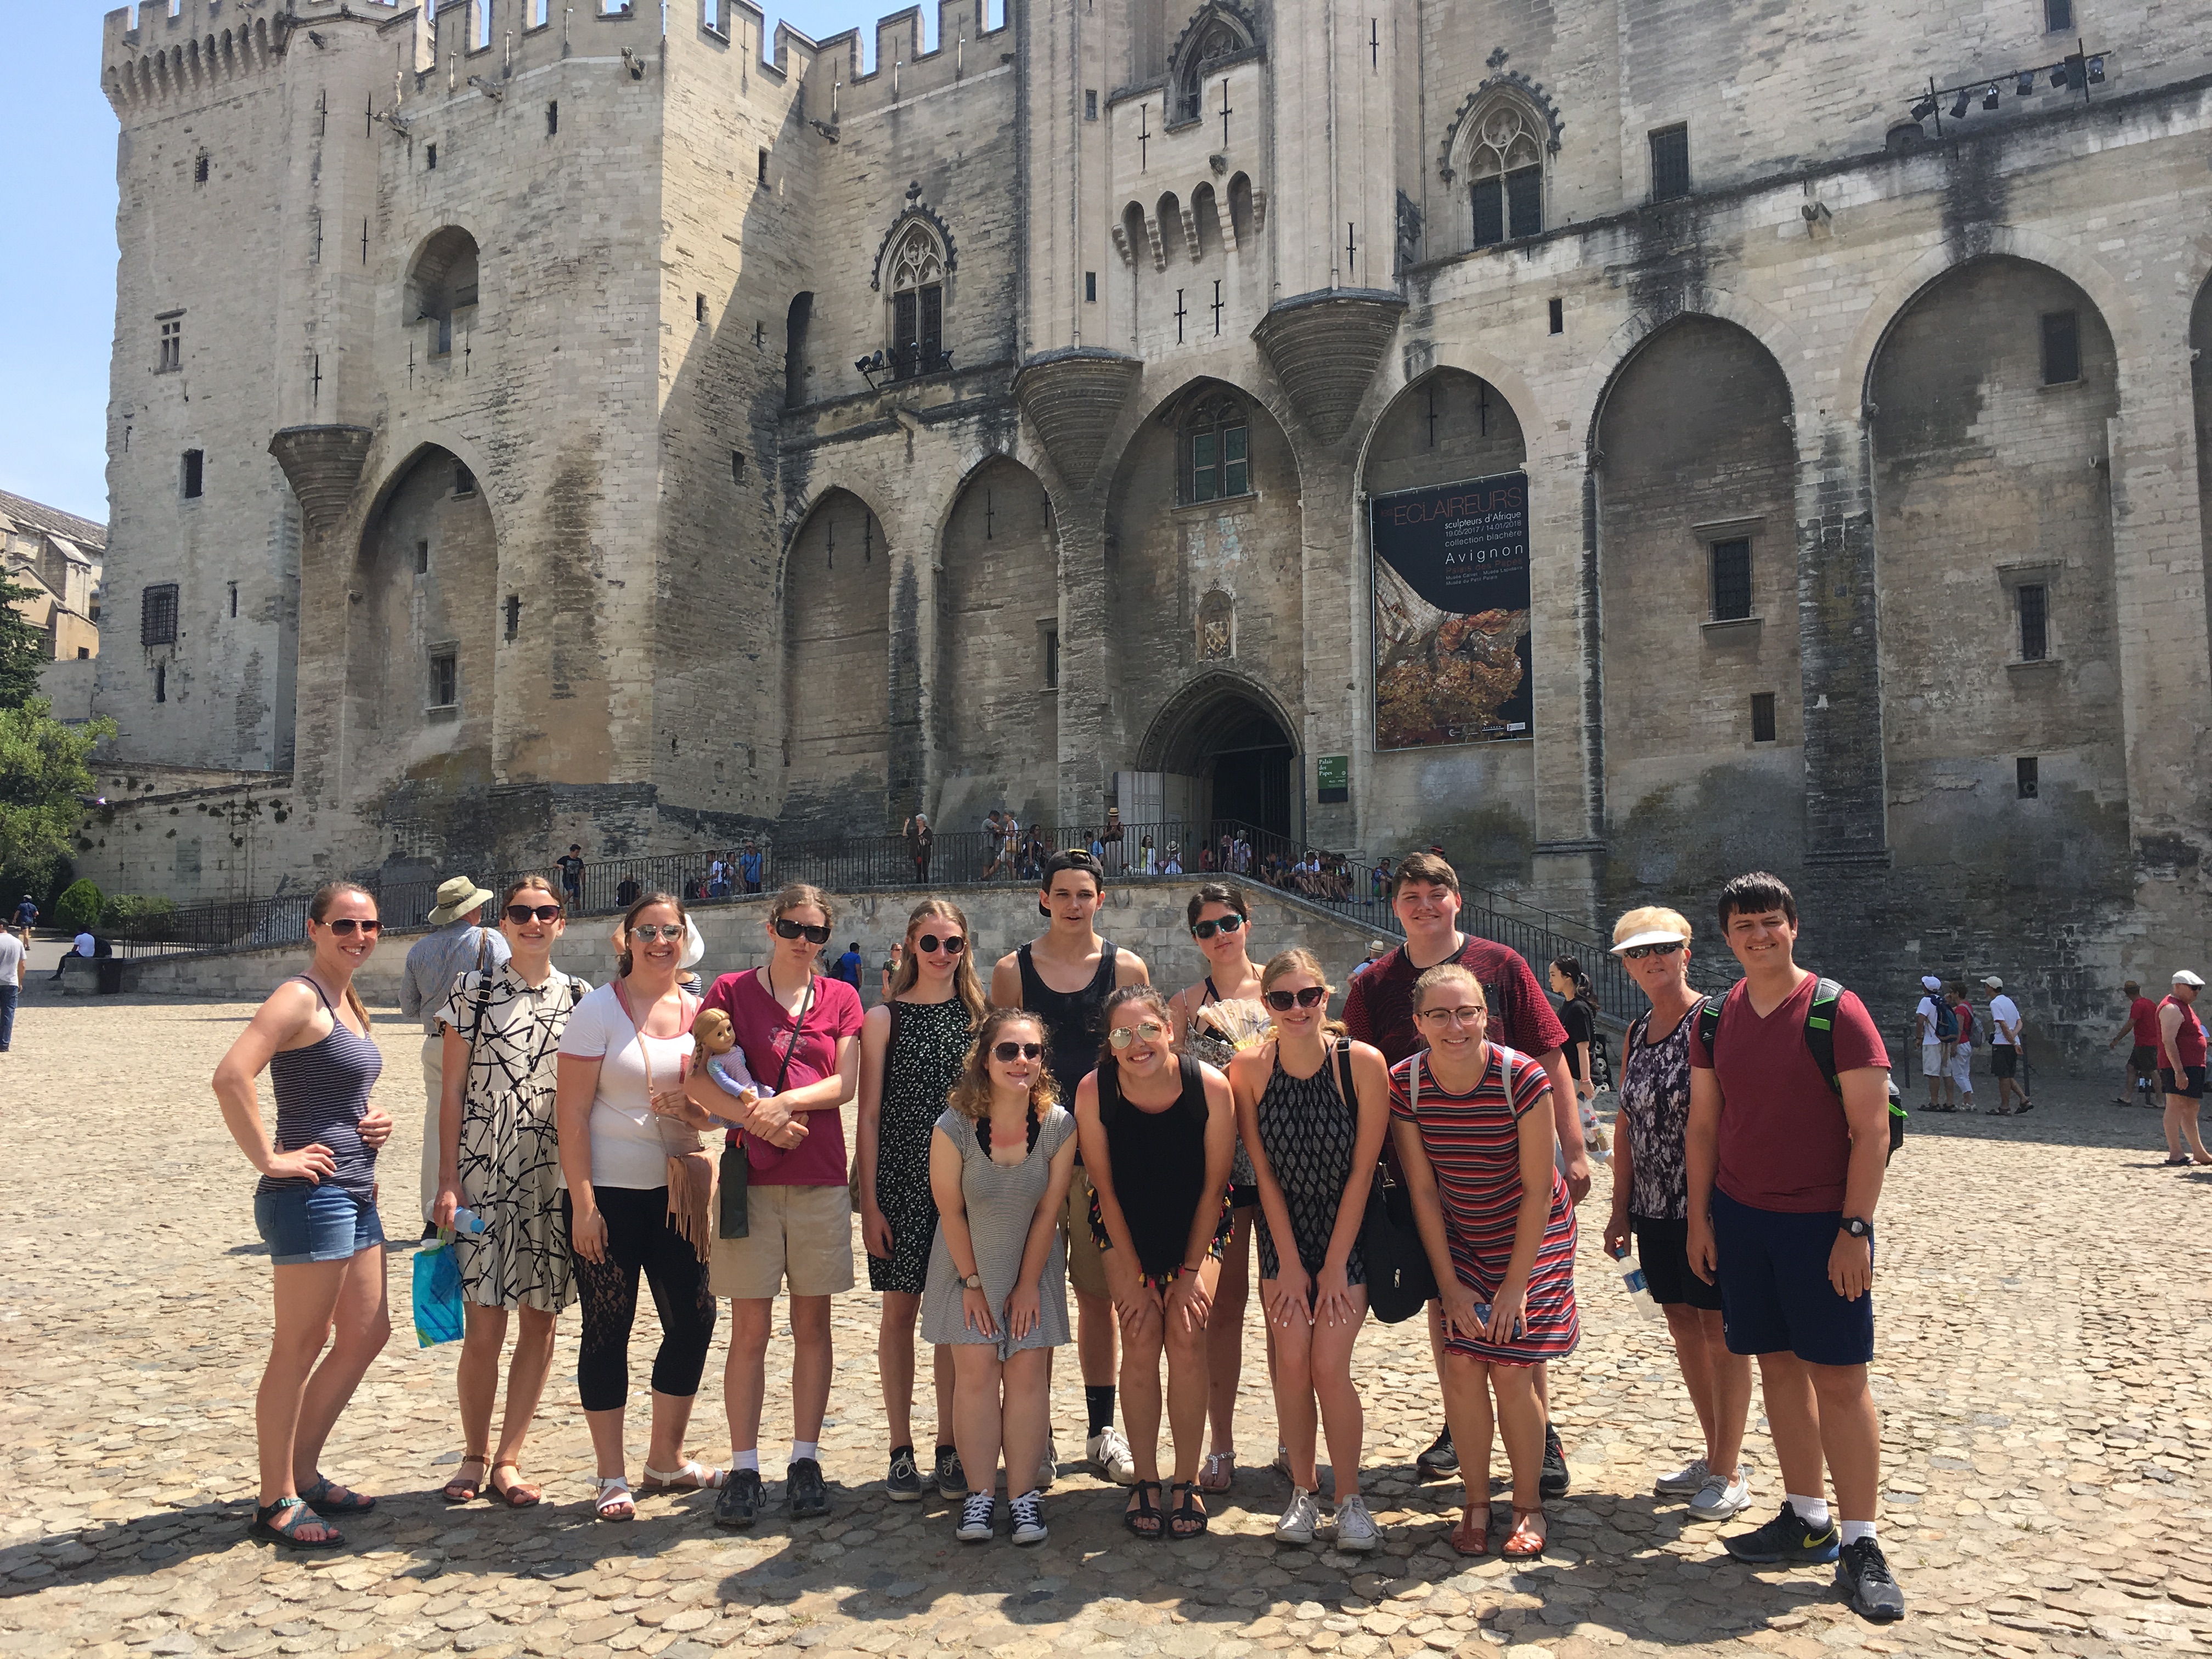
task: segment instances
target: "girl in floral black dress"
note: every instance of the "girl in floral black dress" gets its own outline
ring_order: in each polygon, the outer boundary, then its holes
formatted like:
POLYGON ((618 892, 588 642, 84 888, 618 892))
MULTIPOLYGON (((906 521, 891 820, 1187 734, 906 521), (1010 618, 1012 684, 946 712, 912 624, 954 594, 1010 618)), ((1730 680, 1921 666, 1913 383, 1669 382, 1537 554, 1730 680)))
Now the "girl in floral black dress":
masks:
MULTIPOLYGON (((929 1141, 986 1008, 963 913, 950 901, 932 899, 911 912, 890 1000, 868 1012, 861 1033, 857 1186, 871 1287, 883 1295, 878 1359, 891 1443, 886 1494, 895 1502, 916 1501, 925 1488, 914 1452, 912 1429, 915 1327, 939 1218, 929 1183, 929 1141)), ((933 1481, 948 1498, 965 1492, 966 1480, 951 1439, 953 1373, 950 1354, 940 1346, 934 1356, 937 1427, 933 1481)))

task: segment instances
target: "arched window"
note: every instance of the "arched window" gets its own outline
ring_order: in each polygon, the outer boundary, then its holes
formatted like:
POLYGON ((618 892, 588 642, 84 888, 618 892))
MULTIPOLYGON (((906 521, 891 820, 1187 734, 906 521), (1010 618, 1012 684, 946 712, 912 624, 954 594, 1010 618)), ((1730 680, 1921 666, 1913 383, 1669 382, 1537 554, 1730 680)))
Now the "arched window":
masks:
POLYGON ((891 337, 889 353, 895 380, 932 373, 948 366, 949 356, 943 348, 943 326, 945 261, 942 249, 927 225, 916 222, 902 233, 890 257, 891 337))
POLYGON ((1239 400, 1222 393, 1195 404, 1181 422, 1179 447, 1182 461, 1182 500, 1187 505, 1250 495, 1248 416, 1239 400))
POLYGON ((411 301, 410 320, 428 323, 429 356, 441 357, 451 354, 457 315, 465 331, 478 302, 478 249, 471 235, 457 227, 448 227, 434 234, 417 258, 410 286, 411 301))
POLYGON ((1221 251, 1221 238, 1217 195, 1211 183, 1201 182, 1192 192, 1190 211, 1195 222, 1196 248, 1194 257, 1201 260, 1221 251))
POLYGON ((1247 50, 1255 44, 1254 34, 1239 15, 1219 4, 1209 6, 1186 30, 1176 50, 1172 76, 1174 88, 1172 125, 1180 125, 1198 119, 1203 115, 1204 76, 1214 62, 1247 50))
POLYGON ((1543 228, 1543 165, 1545 126, 1534 110, 1516 96, 1500 97, 1470 120, 1464 168, 1472 198, 1473 246, 1480 247, 1539 234, 1543 228))

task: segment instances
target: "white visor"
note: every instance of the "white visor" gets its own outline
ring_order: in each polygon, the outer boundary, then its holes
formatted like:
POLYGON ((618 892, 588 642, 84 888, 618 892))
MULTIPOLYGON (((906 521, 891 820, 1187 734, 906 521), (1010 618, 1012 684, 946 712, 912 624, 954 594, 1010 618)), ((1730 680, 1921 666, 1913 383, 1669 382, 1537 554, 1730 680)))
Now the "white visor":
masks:
POLYGON ((1638 933, 1610 946, 1612 954, 1620 955, 1630 949, 1663 943, 1682 945, 1689 943, 1684 937, 1669 930, 1659 929, 1638 933))

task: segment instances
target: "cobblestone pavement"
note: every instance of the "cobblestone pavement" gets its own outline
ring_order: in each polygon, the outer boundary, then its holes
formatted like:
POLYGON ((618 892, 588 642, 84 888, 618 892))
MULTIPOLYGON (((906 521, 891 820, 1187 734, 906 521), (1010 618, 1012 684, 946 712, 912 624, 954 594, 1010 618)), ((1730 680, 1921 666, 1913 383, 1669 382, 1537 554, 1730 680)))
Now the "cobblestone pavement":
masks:
MULTIPOLYGON (((1260 1650, 1366 1655, 1644 1652, 2197 1652, 2212 1641, 2212 1536, 2194 1442, 2210 1434, 2202 1178, 2160 1168, 2155 1117, 2109 1105, 2110 1087, 2051 1085, 2025 1119, 1918 1118, 1882 1205, 1879 1388, 1886 1434, 1883 1534, 1913 1609, 1902 1626, 1865 1626, 1837 1602, 1825 1570, 1749 1571, 1722 1556, 1714 1528, 1649 1497, 1652 1477, 1698 1449, 1661 1327, 1635 1321, 1599 1247, 1606 1176, 1583 1212, 1584 1343, 1553 1382, 1576 1489, 1554 1511, 1553 1553, 1534 1570, 1461 1563, 1445 1544, 1455 1487, 1413 1486, 1411 1459, 1440 1421, 1420 1326, 1369 1327, 1358 1354, 1384 1550, 1364 1559, 1270 1540, 1286 1483, 1264 1467, 1245 1470, 1202 1541, 1139 1545, 1118 1527, 1121 1498, 1071 1464, 1047 1504, 1051 1541, 1036 1550, 956 1546, 945 1504, 886 1504, 869 1294, 841 1299, 838 1370, 824 1453, 836 1504, 829 1520, 717 1533, 705 1498, 646 1500, 634 1525, 594 1524, 586 1508, 589 1445, 573 1395, 573 1312, 528 1462, 550 1493, 538 1510, 448 1510, 434 1496, 458 1447, 451 1346, 419 1352, 410 1338, 404 1251, 392 1264, 396 1333, 334 1436, 327 1468, 385 1498, 340 1557, 286 1558, 244 1540, 253 1485, 251 1400, 264 1352, 269 1272, 250 1222, 250 1174, 225 1136, 206 1081, 245 1005, 34 997, 0 1072, 0 1462, 9 1500, 0 1524, 0 1656, 247 1656, 323 1651, 553 1656, 758 1655, 1144 1655, 1236 1659, 1260 1650)), ((403 1126, 386 1153, 389 1226, 404 1237, 421 1113, 413 1032, 388 1019, 381 1100, 403 1126)), ((1263 1466, 1275 1440, 1255 1316, 1248 1328, 1240 1449, 1263 1466)), ((1057 1367, 1054 1419, 1063 1450, 1079 1437, 1081 1397, 1071 1353, 1057 1367)), ((698 1452, 714 1459, 723 1432, 716 1362, 694 1420, 698 1452)), ((1755 1520, 1779 1500, 1769 1447, 1753 1429, 1755 1520)), ((771 1353, 770 1457, 788 1443, 774 1399, 788 1345, 771 1353)))

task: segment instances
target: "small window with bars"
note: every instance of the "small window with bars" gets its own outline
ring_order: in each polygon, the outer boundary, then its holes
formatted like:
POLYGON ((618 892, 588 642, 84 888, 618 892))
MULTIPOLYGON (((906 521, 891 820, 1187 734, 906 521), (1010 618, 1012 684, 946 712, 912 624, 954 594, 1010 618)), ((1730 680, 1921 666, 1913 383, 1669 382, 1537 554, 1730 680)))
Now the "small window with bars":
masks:
POLYGON ((204 451, 195 448, 183 452, 181 471, 181 494, 185 499, 197 499, 202 495, 204 482, 204 451))
POLYGON ((1688 195, 1691 190, 1687 127, 1685 124, 1654 131, 1649 136, 1652 182, 1652 199, 1667 200, 1688 195))
POLYGON ((2041 319, 2043 385, 2052 386, 2073 383, 2081 379, 2078 314, 2071 310, 2044 314, 2041 319))
POLYGON ((141 646, 173 645, 178 638, 179 585, 171 583, 149 586, 142 591, 141 646))
POLYGON ((436 709, 455 707, 458 702, 457 655, 451 648, 434 651, 429 658, 429 705, 436 709))
POLYGON ((2024 584, 2016 588, 2020 660, 2032 662, 2047 660, 2049 654, 2048 587, 2045 584, 2024 584))
POLYGON ((1751 566, 1751 541, 1745 537, 1717 541, 1711 546, 1712 620, 1722 622, 1749 619, 1753 615, 1751 566))

